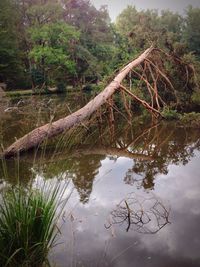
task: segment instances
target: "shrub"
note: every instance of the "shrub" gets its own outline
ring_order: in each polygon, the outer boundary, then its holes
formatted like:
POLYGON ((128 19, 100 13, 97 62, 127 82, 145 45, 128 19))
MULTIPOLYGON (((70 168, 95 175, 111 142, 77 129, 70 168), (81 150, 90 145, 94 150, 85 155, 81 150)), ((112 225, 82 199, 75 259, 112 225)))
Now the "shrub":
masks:
POLYGON ((63 83, 58 83, 57 86, 57 92, 60 93, 66 93, 66 85, 63 83))
POLYGON ((164 119, 169 120, 178 120, 180 118, 180 114, 175 110, 172 110, 168 108, 165 108, 162 112, 162 117, 163 115, 164 119))
POLYGON ((200 106, 200 91, 195 91, 192 95, 192 102, 197 105, 200 106))
POLYGON ((188 127, 199 128, 200 128, 200 113, 190 112, 192 113, 185 113, 185 114, 181 116, 181 123, 185 125, 184 126, 188 127))

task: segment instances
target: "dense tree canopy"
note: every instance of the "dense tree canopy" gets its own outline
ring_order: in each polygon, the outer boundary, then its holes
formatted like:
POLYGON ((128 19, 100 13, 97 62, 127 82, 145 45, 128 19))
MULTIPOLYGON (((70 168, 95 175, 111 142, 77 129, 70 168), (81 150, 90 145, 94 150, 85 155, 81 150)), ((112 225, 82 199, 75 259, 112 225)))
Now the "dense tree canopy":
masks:
POLYGON ((184 39, 187 43, 190 50, 200 57, 200 31, 199 27, 200 23, 200 8, 194 8, 191 6, 189 6, 187 10, 187 15, 185 19, 184 32, 184 39))
MULTIPOLYGON (((64 0, 60 1, 50 0, 0 0, 0 82, 8 83, 8 89, 21 88, 40 88, 46 86, 56 86, 60 84, 78 86, 96 82, 110 75, 122 65, 151 44, 173 57, 175 56, 185 64, 193 64, 198 67, 195 76, 198 82, 200 47, 200 33, 199 29, 200 19, 200 9, 189 6, 183 17, 168 10, 163 10, 160 14, 155 10, 147 10, 139 11, 133 6, 128 6, 118 17, 115 24, 111 22, 106 6, 102 6, 98 11, 88 0, 64 0)), ((184 88, 180 78, 183 73, 182 67, 172 68, 169 61, 165 67, 172 78, 176 87, 184 88)), ((187 84, 193 99, 198 98, 198 89, 192 78, 187 84)), ((188 69, 188 80, 192 69, 188 69)), ((186 92, 182 92, 182 97, 186 92)))
POLYGON ((14 84, 19 85, 19 81, 23 78, 23 68, 21 54, 23 53, 20 49, 18 32, 19 14, 18 9, 16 3, 12 0, 2 0, 0 3, 0 80, 4 82, 8 83, 9 86, 14 86, 14 84))

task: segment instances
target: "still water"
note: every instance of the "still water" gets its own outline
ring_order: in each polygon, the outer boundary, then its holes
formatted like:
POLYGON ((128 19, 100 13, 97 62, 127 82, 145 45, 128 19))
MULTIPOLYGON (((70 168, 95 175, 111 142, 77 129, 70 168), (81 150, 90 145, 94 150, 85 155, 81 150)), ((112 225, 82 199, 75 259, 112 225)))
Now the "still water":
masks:
MULTIPOLYGON (((102 127, 93 126, 89 129, 87 125, 77 139, 72 142, 62 140, 59 149, 55 150, 55 143, 49 144, 44 153, 38 153, 37 157, 27 153, 21 157, 19 165, 17 160, 10 160, 6 162, 7 170, 0 169, 1 183, 16 184, 19 180, 25 185, 45 179, 62 182, 67 180, 69 183, 67 195, 71 194, 62 217, 59 222, 61 233, 58 238, 58 245, 53 248, 48 256, 52 266, 63 267, 73 266, 98 267, 110 266, 123 267, 166 267, 170 266, 179 267, 200 267, 200 137, 199 130, 182 128, 176 123, 154 122, 141 116, 136 116, 131 123, 125 122, 117 118, 117 123, 111 127, 105 123, 102 127)), ((5 101, 1 104, 0 125, 0 141, 6 146, 36 126, 65 115, 80 107, 85 101, 84 97, 32 97, 5 101)))

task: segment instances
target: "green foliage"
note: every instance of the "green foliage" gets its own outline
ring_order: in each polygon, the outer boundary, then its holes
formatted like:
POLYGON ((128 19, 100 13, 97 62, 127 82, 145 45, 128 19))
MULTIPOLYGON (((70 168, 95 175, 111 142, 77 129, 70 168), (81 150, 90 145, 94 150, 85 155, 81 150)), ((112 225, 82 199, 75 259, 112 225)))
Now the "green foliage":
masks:
POLYGON ((21 82, 20 79, 24 81, 24 67, 22 61, 20 48, 19 43, 19 38, 18 33, 17 26, 19 22, 19 13, 16 5, 13 0, 1 0, 0 3, 0 80, 8 84, 8 87, 14 87, 21 82))
POLYGON ((172 49, 174 43, 180 41, 181 37, 181 29, 183 20, 181 16, 168 10, 166 11, 162 11, 160 16, 156 10, 137 11, 135 7, 129 6, 118 16, 116 26, 121 35, 125 36, 130 44, 131 45, 140 49, 143 49, 153 43, 156 45, 170 49, 172 49))
POLYGON ((200 113, 190 112, 192 113, 184 113, 181 117, 181 123, 185 126, 187 127, 200 128, 200 113))
POLYGON ((26 8, 24 16, 25 15, 27 15, 28 22, 30 27, 35 26, 39 26, 37 27, 50 23, 57 22, 61 17, 63 12, 62 7, 60 4, 56 3, 56 1, 52 0, 43 1, 37 0, 33 1, 23 0, 23 4, 26 8))
MULTIPOLYGON (((195 54, 189 51, 188 48, 195 41, 186 37, 186 31, 196 34, 196 39, 199 34, 198 25, 199 25, 197 15, 199 11, 191 7, 188 9, 186 18, 181 17, 179 14, 166 10, 162 11, 160 15, 156 10, 137 11, 134 6, 129 6, 118 16, 116 24, 116 31, 124 38, 124 42, 128 44, 126 49, 130 54, 134 54, 134 49, 137 51, 143 50, 152 44, 163 51, 164 59, 158 57, 157 59, 152 58, 153 62, 155 59, 157 67, 169 78, 174 88, 173 90, 167 90, 167 88, 159 79, 157 86, 158 86, 159 94, 164 101, 171 106, 175 106, 182 110, 189 108, 191 109, 195 99, 197 104, 197 96, 194 92, 198 91, 200 83, 200 66, 196 55, 198 54, 197 43, 194 49, 195 54), (193 14, 195 18, 192 19, 193 14)), ((149 100, 145 94, 145 98, 149 103, 149 100)), ((152 77, 147 77, 150 82, 152 77)), ((174 117, 170 112, 169 117, 174 117)), ((144 86, 140 88, 142 90, 144 86)))
MULTIPOLYGON (((167 10, 159 12, 155 10, 145 10, 139 11, 133 6, 126 7, 118 17, 116 23, 111 23, 107 8, 103 5, 98 11, 88 0, 67 0, 61 1, 47 0, 43 1, 37 0, 32 1, 28 0, 1 0, 0 7, 0 81, 6 82, 13 88, 18 86, 22 88, 26 86, 31 87, 40 87, 44 85, 53 87, 60 83, 75 86, 82 86, 101 81, 136 56, 141 51, 153 43, 155 47, 160 48, 172 57, 177 56, 182 61, 182 65, 172 62, 160 63, 166 71, 166 75, 170 78, 181 99, 186 96, 187 103, 191 104, 191 97, 200 82, 199 65, 196 56, 199 56, 200 39, 199 26, 199 8, 188 7, 185 17, 167 10), (192 65, 199 71, 192 75, 192 67, 188 69, 188 80, 187 85, 182 77, 184 71, 183 64, 192 65)), ((159 86, 163 100, 175 101, 173 96, 167 93, 161 82, 159 86)))
POLYGON ((77 78, 84 84, 86 79, 87 81, 91 79, 92 76, 97 78, 101 78, 105 75, 107 75, 111 72, 111 68, 114 44, 113 43, 113 34, 109 16, 107 10, 105 6, 101 7, 98 11, 89 1, 81 0, 70 0, 66 1, 64 13, 65 21, 69 24, 75 26, 80 32, 80 42, 77 50, 75 54, 77 65, 77 78))
POLYGON ((79 37, 79 32, 75 31, 73 27, 62 22, 55 23, 51 23, 47 24, 41 27, 32 27, 30 30, 30 35, 32 42, 32 49, 29 54, 30 59, 35 63, 36 69, 41 71, 46 78, 50 84, 55 83, 56 79, 63 76, 66 79, 70 74, 74 74, 76 70, 75 66, 75 62, 72 57, 71 53, 74 49, 74 47, 79 37))
POLYGON ((82 91, 88 93, 93 92, 94 93, 98 93, 102 88, 101 84, 95 85, 97 84, 89 84, 85 86, 82 88, 82 91))
POLYGON ((194 8, 191 6, 189 6, 186 12, 186 15, 184 29, 184 38, 188 45, 189 49, 195 53, 200 57, 200 33, 199 29, 200 21, 200 8, 194 8))
POLYGON ((180 118, 180 114, 175 110, 170 109, 169 107, 165 107, 162 112, 163 113, 161 113, 164 118, 164 119, 169 120, 179 120, 180 118))
POLYGON ((60 93, 66 93, 66 87, 64 83, 58 83, 57 86, 57 92, 60 93))
POLYGON ((56 225, 59 214, 55 214, 65 191, 65 185, 62 189, 60 184, 49 184, 45 183, 40 189, 37 188, 25 189, 20 186, 3 191, 0 207, 0 266, 38 266, 45 261, 49 250, 54 243, 59 230, 56 225))
POLYGON ((200 106, 200 90, 196 91, 193 93, 191 98, 193 103, 199 106, 200 106))
POLYGON ((42 85, 45 81, 45 78, 42 72, 35 68, 32 68, 31 71, 32 80, 35 85, 38 86, 42 85))

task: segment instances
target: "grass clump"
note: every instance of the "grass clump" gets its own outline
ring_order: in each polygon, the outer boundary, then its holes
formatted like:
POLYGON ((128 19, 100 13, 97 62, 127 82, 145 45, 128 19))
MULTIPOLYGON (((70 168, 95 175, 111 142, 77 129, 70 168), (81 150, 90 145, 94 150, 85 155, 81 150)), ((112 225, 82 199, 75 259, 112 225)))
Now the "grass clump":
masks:
POLYGON ((12 267, 16 266, 20 267, 37 266, 41 266, 47 259, 47 255, 49 250, 54 243, 57 235, 58 234, 57 221, 59 214, 57 214, 57 209, 63 196, 65 187, 61 189, 60 184, 52 185, 48 185, 44 184, 40 189, 37 188, 29 190, 23 188, 19 186, 13 189, 13 188, 3 192, 0 202, 0 266, 7 267, 5 266, 12 267))

